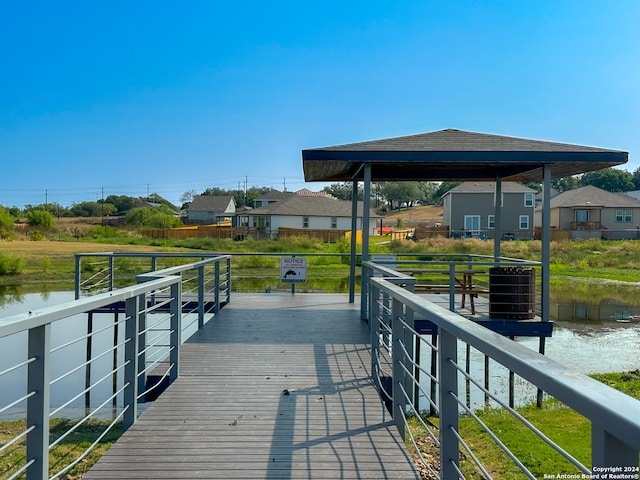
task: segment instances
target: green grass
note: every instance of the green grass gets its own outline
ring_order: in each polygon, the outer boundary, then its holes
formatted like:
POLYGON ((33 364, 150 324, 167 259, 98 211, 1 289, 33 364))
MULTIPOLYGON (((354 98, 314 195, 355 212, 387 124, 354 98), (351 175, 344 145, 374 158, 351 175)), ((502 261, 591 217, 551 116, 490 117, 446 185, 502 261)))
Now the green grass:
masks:
MULTIPOLYGON (((76 429, 50 451, 49 460, 49 475, 52 476, 76 460, 92 445, 111 422, 93 420, 89 420, 76 429)), ((70 480, 79 479, 100 458, 122 433, 122 428, 119 423, 113 427, 88 455, 68 472, 59 478, 70 480)), ((17 471, 26 462, 26 446, 24 440, 8 448, 0 457, 0 478, 7 478, 17 471)), ((25 421, 14 421, 10 422, 0 422, 0 444, 4 444, 25 430, 25 421)), ((76 422, 66 419, 53 419, 50 425, 50 441, 52 442, 76 424, 76 422)))
MULTIPOLYGON (((475 413, 499 438, 530 471, 537 478, 543 478, 544 474, 567 473, 578 473, 578 469, 562 457, 509 413, 501 409, 487 409, 475 413)), ((544 401, 543 408, 538 408, 534 405, 517 408, 518 412, 552 440, 563 448, 583 464, 589 466, 591 462, 591 422, 554 399, 544 401)), ((494 479, 511 480, 527 478, 513 462, 475 420, 469 416, 460 418, 459 428, 460 434, 494 479)), ((592 377, 635 398, 640 400, 640 371, 629 372, 598 374, 592 377)), ((464 451, 461 457, 461 466, 468 479, 479 479, 483 477, 464 451)), ((425 452, 433 458, 434 448, 430 442, 423 440, 427 437, 422 427, 416 419, 412 419, 411 426, 413 433, 421 439, 420 443, 426 446, 425 452)), ((429 422, 437 426, 437 419, 428 418, 429 422)))

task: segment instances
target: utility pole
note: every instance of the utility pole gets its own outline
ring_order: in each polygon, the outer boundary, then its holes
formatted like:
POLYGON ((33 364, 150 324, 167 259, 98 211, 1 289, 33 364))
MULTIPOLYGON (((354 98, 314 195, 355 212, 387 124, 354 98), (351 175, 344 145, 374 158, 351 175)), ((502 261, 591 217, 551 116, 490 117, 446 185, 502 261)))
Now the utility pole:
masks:
POLYGON ((101 225, 104 226, 104 189, 105 188, 101 187, 101 225))
POLYGON ((287 191, 286 184, 286 178, 283 178, 283 192, 286 192, 287 191))

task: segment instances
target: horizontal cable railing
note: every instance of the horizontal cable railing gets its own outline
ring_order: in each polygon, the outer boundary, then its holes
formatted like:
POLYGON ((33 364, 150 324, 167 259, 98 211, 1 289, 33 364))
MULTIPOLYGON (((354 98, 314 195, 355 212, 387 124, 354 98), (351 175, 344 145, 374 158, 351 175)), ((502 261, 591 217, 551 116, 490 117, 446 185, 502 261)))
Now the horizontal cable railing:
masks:
MULTIPOLYGON (((126 429, 136 421, 141 403, 149 400, 178 376, 180 343, 213 317, 221 307, 220 300, 229 301, 228 293, 221 294, 220 285, 229 283, 229 257, 217 256, 152 272, 132 277, 139 283, 116 289, 112 283, 114 258, 107 259, 112 273, 93 277, 94 294, 70 302, 0 319, 0 340, 2 347, 15 346, 0 358, 0 417, 11 425, 10 433, 3 433, 0 441, 1 478, 52 479, 64 476, 91 454, 93 449, 112 435, 114 429, 126 429), (68 444, 78 444, 77 435, 92 445, 68 452, 68 444), (105 283, 114 287, 102 293, 95 293, 105 283)), ((96 263, 101 270, 105 262, 82 256, 89 263, 96 263)), ((76 285, 88 285, 87 281, 78 281, 76 285)))
POLYGON ((495 429, 485 420, 487 414, 498 411, 510 416, 548 447, 544 456, 562 458, 568 472, 577 475, 592 475, 596 472, 612 471, 612 467, 637 468, 640 449, 640 402, 585 375, 579 374, 544 356, 471 320, 432 302, 424 296, 411 292, 410 278, 391 269, 372 267, 377 273, 391 276, 369 277, 370 292, 368 310, 372 344, 372 372, 386 376, 373 379, 389 403, 397 427, 419 453, 421 448, 415 437, 413 418, 426 433, 427 440, 439 453, 439 467, 433 465, 433 458, 423 459, 424 467, 435 478, 492 478, 490 466, 485 465, 475 440, 467 439, 468 422, 475 422, 508 462, 512 463, 524 478, 542 478, 544 472, 536 471, 535 463, 548 459, 518 455, 503 437, 505 426, 495 429), (591 459, 579 460, 570 452, 571 448, 552 439, 516 409, 507 404, 469 371, 466 358, 458 358, 467 346, 506 368, 535 387, 543 390, 549 399, 555 399, 591 422, 591 459), (493 402, 490 411, 481 406, 476 409, 462 393, 466 384, 493 402), (417 317, 426 319, 437 328, 437 344, 429 341, 430 335, 422 335, 415 327, 417 317), (434 368, 416 358, 420 351, 418 345, 429 347, 434 368), (421 408, 424 398, 429 401, 425 409, 421 408), (425 373, 427 380, 421 379, 425 373))

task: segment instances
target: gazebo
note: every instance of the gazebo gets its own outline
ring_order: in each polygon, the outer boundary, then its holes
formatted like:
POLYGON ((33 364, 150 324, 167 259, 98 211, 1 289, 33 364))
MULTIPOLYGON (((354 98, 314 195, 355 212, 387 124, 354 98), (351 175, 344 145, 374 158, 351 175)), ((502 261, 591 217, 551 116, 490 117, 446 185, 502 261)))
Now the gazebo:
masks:
MULTIPOLYGON (((623 164, 628 161, 628 153, 624 151, 488 134, 451 129, 420 134, 303 150, 302 155, 305 181, 314 182, 351 181, 356 192, 358 182, 364 181, 364 196, 362 253, 363 261, 368 259, 369 233, 370 183, 378 181, 495 181, 496 198, 501 198, 501 181, 541 182, 543 195, 542 214, 542 319, 549 319, 550 208, 551 180, 623 164)), ((355 276, 356 236, 352 234, 351 262, 350 303, 354 302, 355 276)), ((495 230, 500 231, 501 205, 495 202, 495 230)), ((500 238, 494 238, 494 257, 500 257, 500 238)), ((356 229, 355 213, 352 222, 352 230, 356 229)), ((354 194, 354 213, 357 199, 354 194)))

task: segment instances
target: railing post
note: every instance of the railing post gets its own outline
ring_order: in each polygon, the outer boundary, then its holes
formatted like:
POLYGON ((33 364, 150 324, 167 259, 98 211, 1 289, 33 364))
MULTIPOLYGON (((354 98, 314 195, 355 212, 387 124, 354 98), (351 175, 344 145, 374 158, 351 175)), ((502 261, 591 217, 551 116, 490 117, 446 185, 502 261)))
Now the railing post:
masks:
POLYGON ((604 429, 592 423, 592 468, 601 467, 629 467, 638 465, 638 452, 604 429))
POLYGON ((449 310, 455 313, 455 290, 456 286, 455 273, 455 264, 450 262, 449 267, 449 310))
POLYGON ((231 299, 231 257, 228 257, 226 263, 226 276, 227 298, 227 303, 229 303, 231 299))
POLYGON ((138 324, 140 309, 140 296, 135 296, 125 300, 125 338, 128 339, 125 345, 124 390, 124 406, 125 412, 123 418, 123 429, 126 430, 136 422, 137 416, 137 402, 138 388, 137 375, 139 370, 138 365, 138 332, 139 328, 138 324))
POLYGON ((138 311, 139 311, 137 324, 138 328, 137 336, 138 350, 137 349, 138 367, 137 379, 138 385, 138 394, 145 391, 146 387, 146 372, 145 374, 146 362, 146 297, 145 293, 138 296, 138 311))
POLYGON ((115 259, 114 255, 109 255, 109 291, 113 291, 114 287, 114 267, 115 259))
POLYGON ((362 263, 361 296, 361 312, 360 319, 366 321, 369 317, 371 313, 367 311, 370 304, 368 298, 371 294, 370 290, 371 286, 370 280, 372 276, 372 269, 366 266, 364 260, 362 263))
POLYGON ((170 353, 169 357, 171 368, 169 379, 170 383, 176 380, 179 374, 179 353, 181 342, 181 282, 179 281, 170 286, 171 303, 170 301, 170 353))
POLYGON ((403 346, 405 329, 403 323, 404 312, 403 303, 394 298, 392 302, 392 316, 391 320, 392 334, 392 387, 391 392, 393 403, 393 417, 401 438, 405 439, 405 426, 404 417, 406 410, 406 400, 402 392, 405 385, 405 373, 402 366, 404 357, 403 346))
POLYGON ((370 332, 371 354, 371 373, 375 386, 380 394, 380 385, 379 378, 377 373, 378 369, 379 353, 379 341, 380 337, 379 332, 379 321, 380 307, 378 301, 380 294, 379 290, 376 285, 370 284, 369 307, 369 320, 370 332))
POLYGON ((75 298, 76 300, 80 298, 81 278, 81 258, 77 253, 75 256, 75 269, 74 282, 75 298))
POLYGON ((204 325, 204 318, 205 286, 205 269, 204 265, 198 267, 197 272, 198 270, 198 329, 201 329, 204 325))
POLYGON ((214 264, 214 314, 218 314, 220 307, 220 262, 216 261, 214 264))
POLYGON ((448 479, 458 478, 459 454, 458 440, 453 432, 458 430, 458 404, 456 400, 458 388, 457 383, 457 338, 452 334, 440 327, 439 332, 440 341, 439 350, 440 391, 439 396, 440 418, 440 445, 441 479, 448 479))
POLYGON ((36 358, 28 365, 27 382, 27 391, 36 393, 27 400, 27 426, 36 428, 27 434, 27 461, 35 462, 27 468, 27 480, 43 480, 48 479, 49 437, 50 380, 50 323, 29 330, 28 339, 28 358, 36 358))

